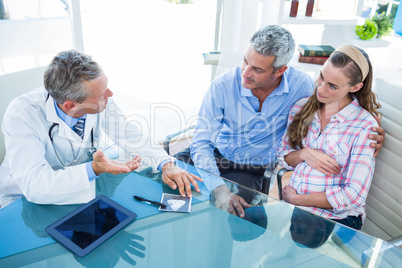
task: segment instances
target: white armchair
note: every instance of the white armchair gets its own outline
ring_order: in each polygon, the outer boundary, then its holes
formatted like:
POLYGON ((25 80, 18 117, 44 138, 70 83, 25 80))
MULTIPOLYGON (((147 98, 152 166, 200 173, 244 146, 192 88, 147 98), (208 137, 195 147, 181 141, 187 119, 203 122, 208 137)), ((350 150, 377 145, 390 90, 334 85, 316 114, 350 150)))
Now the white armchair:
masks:
POLYGON ((390 81, 380 78, 375 78, 375 91, 379 98, 382 107, 380 111, 383 115, 381 122, 386 134, 384 146, 377 157, 375 171, 372 183, 366 203, 366 207, 367 217, 363 229, 367 233, 385 240, 394 239, 398 237, 402 237, 402 111, 401 107, 402 95, 402 81, 390 81))
MULTIPOLYGON (((43 85, 43 75, 45 67, 39 67, 35 68, 26 70, 3 75, 0 75, 0 87, 2 91, 2 95, 0 99, 0 125, 1 125, 6 110, 9 104, 12 100, 18 96, 43 85)), ((5 148, 3 132, 0 130, 0 164, 3 160, 5 155, 5 148)), ((25 107, 21 107, 22 109, 25 107)))

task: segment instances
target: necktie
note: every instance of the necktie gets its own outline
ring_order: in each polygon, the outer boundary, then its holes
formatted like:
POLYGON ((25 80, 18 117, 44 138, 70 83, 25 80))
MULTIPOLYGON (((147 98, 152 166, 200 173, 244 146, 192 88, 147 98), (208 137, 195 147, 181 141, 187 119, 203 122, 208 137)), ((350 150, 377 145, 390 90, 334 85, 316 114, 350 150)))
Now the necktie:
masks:
POLYGON ((78 134, 81 138, 82 139, 84 135, 84 130, 85 118, 80 118, 74 126, 73 130, 78 134))

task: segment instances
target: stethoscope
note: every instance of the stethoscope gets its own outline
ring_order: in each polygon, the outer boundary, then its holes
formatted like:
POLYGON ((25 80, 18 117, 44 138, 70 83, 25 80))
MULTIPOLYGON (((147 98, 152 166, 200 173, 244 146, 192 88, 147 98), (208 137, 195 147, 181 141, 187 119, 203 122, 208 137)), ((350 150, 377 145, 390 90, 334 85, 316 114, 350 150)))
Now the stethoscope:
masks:
MULTIPOLYGON (((59 126, 59 124, 57 123, 53 123, 51 127, 49 129, 49 137, 51 141, 54 151, 59 161, 62 165, 64 167, 69 167, 73 166, 76 162, 77 161, 77 157, 74 150, 73 146, 70 140, 69 141, 70 146, 73 153, 73 162, 72 160, 71 164, 67 165, 62 161, 54 145, 54 142, 52 133, 55 126, 59 126)), ((93 129, 91 129, 91 147, 87 153, 88 157, 89 157, 89 161, 92 161, 93 159, 93 155, 97 150, 94 144, 93 129)))
MULTIPOLYGON (((54 145, 54 142, 52 132, 55 126, 59 126, 59 124, 57 123, 53 123, 49 130, 48 134, 50 139, 55 153, 59 161, 62 165, 64 167, 70 167, 74 165, 77 160, 73 146, 70 140, 69 141, 71 149, 73 153, 73 160, 71 164, 67 165, 65 165, 63 161, 61 159, 54 145)), ((93 160, 93 155, 97 150, 95 146, 94 147, 93 129, 92 127, 91 132, 91 147, 88 152, 87 154, 89 158, 89 162, 93 160)), ((46 101, 47 102, 49 98, 50 94, 47 94, 46 101)), ((79 154, 81 147, 78 151, 79 154)))

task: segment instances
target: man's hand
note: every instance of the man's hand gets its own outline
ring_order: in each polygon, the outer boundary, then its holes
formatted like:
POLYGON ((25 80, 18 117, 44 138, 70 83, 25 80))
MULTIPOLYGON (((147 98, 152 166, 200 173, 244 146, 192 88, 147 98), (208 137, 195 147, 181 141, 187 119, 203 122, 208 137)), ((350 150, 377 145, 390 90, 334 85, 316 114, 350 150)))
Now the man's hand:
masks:
POLYGON ((217 187, 213 192, 215 196, 215 206, 234 215, 238 216, 242 218, 245 216, 243 208, 247 208, 251 207, 243 198, 230 192, 226 185, 222 185, 218 187, 217 187))
POLYGON ((177 167, 173 162, 170 162, 165 164, 162 168, 162 178, 163 182, 170 186, 174 190, 178 188, 181 195, 184 197, 186 196, 186 192, 188 197, 192 197, 191 188, 191 183, 197 192, 201 191, 200 190, 196 180, 203 182, 203 180, 197 176, 189 173, 177 167))
POLYGON ((337 175, 340 173, 341 167, 335 160, 328 155, 321 151, 308 148, 304 148, 303 151, 303 155, 301 156, 308 165, 317 170, 328 176, 337 175))
POLYGON ((375 148, 374 157, 376 157, 381 149, 383 145, 385 138, 385 132, 381 125, 380 117, 379 116, 375 116, 376 121, 377 120, 379 127, 373 127, 372 130, 373 132, 377 132, 379 134, 377 135, 370 134, 369 137, 371 139, 377 141, 372 143, 369 145, 373 148, 375 148))
POLYGON ((109 159, 102 151, 97 151, 97 152, 93 154, 93 159, 92 166, 94 171, 96 175, 99 175, 103 173, 110 173, 115 175, 117 174, 124 173, 128 173, 136 169, 140 166, 140 160, 141 160, 140 156, 136 156, 131 160, 124 163, 125 162, 117 162, 119 161, 109 159))

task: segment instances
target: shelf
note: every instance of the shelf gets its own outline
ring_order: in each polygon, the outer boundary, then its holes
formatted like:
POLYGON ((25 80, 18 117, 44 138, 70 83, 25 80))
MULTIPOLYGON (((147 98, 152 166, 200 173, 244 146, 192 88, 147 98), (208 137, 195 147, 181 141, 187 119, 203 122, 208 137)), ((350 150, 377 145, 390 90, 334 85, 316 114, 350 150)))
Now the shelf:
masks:
POLYGON ((280 24, 314 24, 337 25, 356 25, 365 20, 357 15, 351 15, 347 16, 347 15, 334 14, 329 12, 325 12, 315 11, 312 17, 302 16, 304 15, 299 15, 296 17, 289 17, 289 13, 285 9, 284 17, 280 20, 280 24))
POLYGON ((279 19, 280 24, 314 24, 337 25, 356 25, 364 22, 364 19, 359 16, 351 14, 338 14, 340 13, 335 14, 327 11, 314 11, 312 16, 308 17, 302 14, 298 14, 297 17, 289 17, 290 9, 284 9, 283 17, 279 19))
POLYGON ((203 53, 204 63, 204 65, 218 65, 220 56, 220 52, 218 51, 211 51, 207 53, 203 53))
POLYGON ((304 15, 305 11, 304 7, 299 6, 297 17, 290 17, 290 8, 291 2, 284 2, 282 0, 280 10, 283 11, 279 13, 284 15, 282 16, 279 15, 278 22, 280 24, 313 24, 336 25, 355 25, 364 23, 364 18, 356 15, 347 10, 343 12, 335 12, 330 10, 320 11, 314 10, 312 16, 308 17, 304 15))

